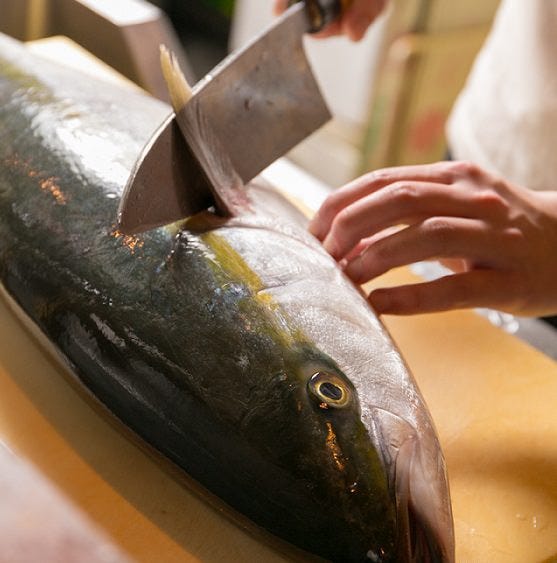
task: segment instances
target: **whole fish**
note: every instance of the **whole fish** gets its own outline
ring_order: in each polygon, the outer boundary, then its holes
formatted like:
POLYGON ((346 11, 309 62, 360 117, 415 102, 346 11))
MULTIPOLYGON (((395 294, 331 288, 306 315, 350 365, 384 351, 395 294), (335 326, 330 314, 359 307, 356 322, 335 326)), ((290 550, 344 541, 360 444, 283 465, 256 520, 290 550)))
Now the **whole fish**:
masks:
POLYGON ((94 80, 30 55, 21 44, 2 36, 0 40, 0 279, 5 290, 61 354, 81 384, 144 441, 178 465, 211 494, 260 527, 311 555, 342 562, 454 561, 451 509, 444 461, 428 410, 401 356, 382 325, 359 292, 307 231, 299 213, 258 181, 246 187, 246 206, 231 220, 206 211, 182 223, 133 237, 121 234, 116 227, 118 202, 137 155, 170 108, 147 96, 94 80))

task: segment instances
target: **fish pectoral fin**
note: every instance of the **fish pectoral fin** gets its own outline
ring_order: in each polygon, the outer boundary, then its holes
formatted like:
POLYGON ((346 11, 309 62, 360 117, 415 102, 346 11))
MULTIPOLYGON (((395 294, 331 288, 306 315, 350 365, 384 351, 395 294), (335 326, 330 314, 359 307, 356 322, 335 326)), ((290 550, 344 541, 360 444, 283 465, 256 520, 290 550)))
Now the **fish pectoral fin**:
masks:
POLYGON ((391 488, 396 500, 399 555, 396 560, 404 562, 438 563, 448 563, 454 560, 454 539, 452 535, 450 504, 447 498, 442 493, 445 489, 445 471, 442 459, 435 448, 425 448, 415 428, 399 416, 378 409, 376 413, 376 429, 381 437, 382 451, 390 478, 391 488))
POLYGON ((409 438, 400 446, 396 460, 395 475, 395 489, 397 512, 397 522, 399 533, 399 542, 402 552, 398 560, 425 563, 447 563, 453 560, 454 546, 450 523, 450 512, 448 518, 445 509, 447 505, 438 495, 435 479, 445 477, 437 472, 431 472, 427 467, 429 460, 424 464, 420 450, 420 444, 415 435, 409 438))

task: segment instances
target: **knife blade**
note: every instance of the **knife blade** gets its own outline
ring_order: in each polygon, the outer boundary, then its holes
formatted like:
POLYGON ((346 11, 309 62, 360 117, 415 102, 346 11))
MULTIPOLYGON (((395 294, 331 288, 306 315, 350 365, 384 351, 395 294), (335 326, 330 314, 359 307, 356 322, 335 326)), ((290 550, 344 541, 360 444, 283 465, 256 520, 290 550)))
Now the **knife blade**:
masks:
POLYGON ((248 182, 264 169, 329 120, 331 116, 307 59, 303 45, 303 35, 317 31, 337 16, 344 7, 346 0, 307 0, 295 3, 269 27, 240 50, 230 55, 194 87, 192 100, 177 114, 170 115, 153 136, 142 152, 130 176, 121 200, 118 215, 119 228, 123 233, 133 234, 181 219, 213 206, 223 214, 229 214, 238 200, 238 187, 248 182), (214 171, 214 165, 224 162, 224 170, 214 171))

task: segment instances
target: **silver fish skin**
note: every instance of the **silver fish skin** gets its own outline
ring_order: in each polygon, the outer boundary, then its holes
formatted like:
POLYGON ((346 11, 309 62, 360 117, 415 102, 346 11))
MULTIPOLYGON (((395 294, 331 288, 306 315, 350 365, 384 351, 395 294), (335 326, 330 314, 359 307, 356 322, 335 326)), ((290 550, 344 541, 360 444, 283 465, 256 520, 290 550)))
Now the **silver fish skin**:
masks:
POLYGON ((428 409, 400 353, 367 302, 307 231, 304 217, 259 180, 246 187, 246 204, 236 208, 236 217, 225 219, 206 211, 181 223, 129 238, 116 229, 118 201, 138 153, 170 109, 152 98, 98 81, 30 55, 21 44, 0 35, 0 280, 4 288, 61 354, 79 382, 144 441, 187 473, 208 493, 271 534, 311 554, 332 561, 454 561, 454 543, 449 489, 443 456, 428 409))

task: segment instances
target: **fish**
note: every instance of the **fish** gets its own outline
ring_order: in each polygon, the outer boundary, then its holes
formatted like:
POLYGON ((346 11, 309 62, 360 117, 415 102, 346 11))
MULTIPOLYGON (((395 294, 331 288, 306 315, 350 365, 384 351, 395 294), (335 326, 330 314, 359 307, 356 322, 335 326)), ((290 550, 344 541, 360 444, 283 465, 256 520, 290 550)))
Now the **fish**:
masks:
POLYGON ((260 178, 244 187, 244 202, 231 217, 220 217, 210 209, 185 220, 135 236, 124 235, 117 229, 117 209, 125 183, 143 147, 171 108, 147 95, 97 80, 31 54, 18 41, 0 35, 0 282, 6 295, 48 341, 81 386, 141 441, 175 466, 213 500, 284 546, 292 546, 304 556, 342 562, 454 562, 454 538, 449 487, 444 458, 431 415, 400 352, 364 297, 307 230, 307 217, 260 178))

